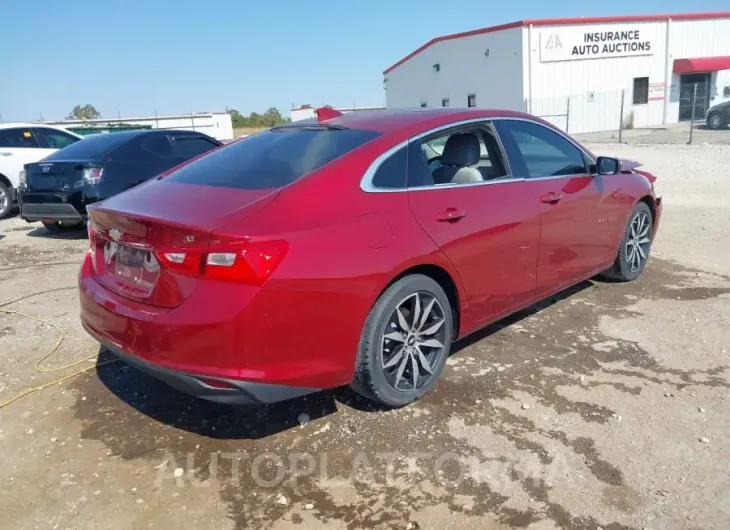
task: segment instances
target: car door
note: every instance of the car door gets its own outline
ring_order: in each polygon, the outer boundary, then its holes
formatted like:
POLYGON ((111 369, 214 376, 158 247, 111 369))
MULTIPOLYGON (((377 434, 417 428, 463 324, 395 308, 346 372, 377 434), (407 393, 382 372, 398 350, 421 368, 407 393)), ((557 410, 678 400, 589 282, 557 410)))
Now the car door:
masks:
POLYGON ((495 122, 514 174, 526 179, 528 193, 539 207, 541 229, 540 248, 537 271, 539 293, 551 291, 574 282, 592 273, 612 260, 616 254, 616 205, 610 194, 610 184, 604 176, 594 176, 588 157, 575 143, 553 129, 533 121, 504 119, 495 122))
POLYGON ((37 140, 29 127, 14 127, 12 128, 0 129, 0 172, 8 178, 16 189, 19 182, 19 174, 25 164, 37 161, 44 156, 37 140))
POLYGON ((536 293, 536 269, 539 241, 539 208, 527 193, 524 180, 512 178, 493 129, 488 122, 436 132, 426 137, 412 140, 409 144, 408 179, 408 196, 410 208, 420 225, 456 268, 468 297, 471 315, 477 324, 500 316, 531 299, 536 293), (453 182, 440 183, 443 165, 458 162, 449 152, 449 137, 457 134, 469 134, 478 136, 480 153, 463 162, 470 176, 480 175, 482 179, 465 183, 453 182), (428 160, 425 153, 435 152, 441 154, 428 160))

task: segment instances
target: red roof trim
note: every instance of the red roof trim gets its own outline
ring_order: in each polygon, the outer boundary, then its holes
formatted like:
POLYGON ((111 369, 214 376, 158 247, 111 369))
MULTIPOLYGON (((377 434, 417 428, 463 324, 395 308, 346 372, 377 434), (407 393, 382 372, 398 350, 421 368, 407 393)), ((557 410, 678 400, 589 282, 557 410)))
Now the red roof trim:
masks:
POLYGON ((674 59, 673 70, 674 73, 707 72, 730 69, 730 56, 720 56, 716 57, 674 59))
POLYGON ((457 39, 471 36, 531 25, 538 26, 602 23, 645 22, 669 20, 699 20, 715 18, 730 18, 730 12, 717 12, 713 13, 696 13, 652 15, 607 16, 599 17, 565 18, 530 20, 525 20, 458 33, 434 38, 411 53, 386 69, 382 74, 385 75, 394 69, 429 47, 438 42, 457 39))

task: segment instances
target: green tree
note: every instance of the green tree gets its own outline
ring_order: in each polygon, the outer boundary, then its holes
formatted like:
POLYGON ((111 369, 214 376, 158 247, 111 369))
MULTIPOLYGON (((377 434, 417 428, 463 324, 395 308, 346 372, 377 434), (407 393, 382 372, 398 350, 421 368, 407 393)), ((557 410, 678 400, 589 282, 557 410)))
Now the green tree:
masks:
POLYGON ((276 107, 271 107, 262 114, 255 112, 251 112, 248 117, 241 115, 239 111, 235 109, 230 109, 229 114, 231 118, 233 128, 268 128, 291 122, 290 118, 284 118, 276 107))
POLYGON ((65 118, 71 120, 83 120, 96 119, 101 118, 101 115, 93 105, 89 104, 83 105, 77 105, 73 108, 71 113, 65 118))

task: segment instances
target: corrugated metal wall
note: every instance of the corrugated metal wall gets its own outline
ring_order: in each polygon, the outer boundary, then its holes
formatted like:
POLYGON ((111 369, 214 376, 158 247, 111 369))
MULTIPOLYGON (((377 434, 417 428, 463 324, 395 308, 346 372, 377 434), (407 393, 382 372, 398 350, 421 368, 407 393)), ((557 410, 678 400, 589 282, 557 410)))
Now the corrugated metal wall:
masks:
MULTIPOLYGON (((436 42, 384 75, 387 107, 440 107, 445 99, 451 107, 466 107, 468 94, 476 94, 476 106, 529 111, 572 133, 616 130, 622 122, 627 126, 639 127, 676 122, 679 116, 679 94, 680 76, 672 74, 673 60, 683 58, 730 56, 730 19, 694 20, 575 24, 513 28, 436 42), (612 41, 600 41, 601 51, 596 55, 581 47, 593 44, 591 34, 610 32, 621 35, 619 48, 611 48, 612 41), (637 84, 648 96, 634 102, 634 78, 648 78, 648 84, 637 84), (579 47, 577 56, 572 53, 574 45, 579 47), (603 44, 610 44, 604 54, 603 44)), ((711 77, 711 105, 730 98, 724 95, 724 86, 730 86, 730 70, 713 73, 711 77)))
POLYGON ((446 98, 450 107, 467 107, 469 94, 475 94, 477 107, 487 107, 523 110, 521 54, 522 44, 521 27, 505 30, 438 42, 423 51, 384 75, 384 85, 386 93, 386 104, 387 108, 418 107, 424 103, 430 107, 440 107, 446 98), (434 65, 438 65, 439 72, 434 70, 434 65))
MULTIPOLYGON (((668 99, 666 123, 677 122, 679 115, 679 94, 680 76, 672 74, 673 60, 683 58, 730 56, 730 19, 706 19, 689 21, 668 21, 527 27, 524 31, 524 42, 529 44, 529 53, 525 52, 525 96, 530 112, 536 115, 548 115, 547 119, 563 129, 567 123, 570 134, 618 129, 620 121, 638 127, 663 124, 665 119, 665 94, 668 99), (556 35, 564 47, 573 46, 576 36, 582 37, 585 33, 627 31, 639 30, 642 39, 651 42, 651 54, 632 56, 557 60, 544 50, 546 46, 555 46, 556 35), (634 103, 634 78, 649 78, 649 94, 647 103, 634 103), (622 91, 624 100, 622 117, 621 112, 622 91), (669 37, 669 53, 667 57, 667 41, 669 37)), ((712 74, 713 104, 724 101, 723 87, 730 84, 730 70, 712 74)))

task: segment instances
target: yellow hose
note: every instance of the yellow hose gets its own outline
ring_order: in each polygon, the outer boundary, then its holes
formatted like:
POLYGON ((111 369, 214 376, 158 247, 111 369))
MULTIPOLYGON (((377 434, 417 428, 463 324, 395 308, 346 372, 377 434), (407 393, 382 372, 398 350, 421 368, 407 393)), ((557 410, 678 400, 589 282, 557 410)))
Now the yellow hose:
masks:
MULTIPOLYGON (((38 317, 17 311, 2 309, 2 307, 36 296, 50 292, 61 290, 77 289, 74 287, 62 287, 29 295, 0 305, 0 312, 18 316, 46 324, 56 330, 59 337, 52 349, 37 360, 34 365, 35 370, 42 373, 47 373, 61 371, 93 360, 97 358, 99 354, 94 354, 69 364, 57 367, 42 367, 41 364, 57 351, 66 336, 59 327, 48 321, 38 317)), ((0 403, 0 409, 1 409, 28 395, 51 386, 53 386, 97 367, 117 362, 119 362, 119 359, 114 359, 82 368, 72 373, 50 382, 44 383, 26 390, 4 402, 0 403)))

